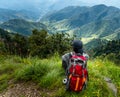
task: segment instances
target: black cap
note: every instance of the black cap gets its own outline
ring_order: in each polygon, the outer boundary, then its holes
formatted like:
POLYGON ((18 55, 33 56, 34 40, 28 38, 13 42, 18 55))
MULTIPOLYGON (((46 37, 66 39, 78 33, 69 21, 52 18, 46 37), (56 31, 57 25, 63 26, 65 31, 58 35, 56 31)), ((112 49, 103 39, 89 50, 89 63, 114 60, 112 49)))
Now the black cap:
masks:
POLYGON ((73 48, 73 51, 74 49, 75 53, 79 53, 83 54, 83 48, 82 50, 83 46, 83 45, 82 41, 78 40, 73 40, 72 44, 73 48))

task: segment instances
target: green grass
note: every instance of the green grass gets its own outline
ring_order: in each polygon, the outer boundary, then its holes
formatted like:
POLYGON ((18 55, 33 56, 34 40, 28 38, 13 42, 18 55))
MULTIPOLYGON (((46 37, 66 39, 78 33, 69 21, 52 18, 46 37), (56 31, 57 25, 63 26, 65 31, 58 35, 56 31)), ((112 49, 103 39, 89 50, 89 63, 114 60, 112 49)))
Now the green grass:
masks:
MULTIPOLYGON (((111 91, 107 86, 104 80, 103 81, 104 77, 108 77, 111 78, 112 81, 116 86, 119 91, 120 84, 120 80, 119 78, 120 74, 119 70, 120 72, 120 67, 119 67, 107 60, 103 60, 97 59, 96 60, 92 61, 94 60, 89 61, 88 70, 89 70, 89 74, 90 78, 89 85, 92 83, 95 84, 93 85, 95 89, 96 88, 97 89, 92 92, 95 92, 96 90, 99 91, 100 95, 99 93, 100 97, 104 96, 102 97, 114 97, 111 95, 113 95, 111 91), (96 86, 94 86, 96 84, 98 85, 96 86)), ((118 94, 120 97, 120 91, 117 92, 119 92, 118 94)))
MULTIPOLYGON (((106 82, 104 81, 104 77, 109 77, 116 86, 118 90, 118 96, 120 96, 120 73, 120 67, 119 67, 113 63, 107 60, 102 60, 98 59, 90 60, 88 62, 89 80, 87 89, 86 90, 79 93, 65 91, 65 87, 62 83, 62 79, 64 78, 65 71, 62 69, 61 62, 60 56, 59 58, 57 54, 52 57, 53 58, 45 59, 40 59, 36 57, 32 58, 31 57, 27 58, 22 58, 15 56, 6 56, 0 57, 0 62, 1 60, 0 67, 0 91, 2 91, 9 86, 8 84, 9 80, 14 79, 14 81, 18 82, 18 83, 22 81, 26 82, 27 81, 31 81, 37 83, 38 87, 42 88, 40 89, 44 89, 47 91, 51 92, 52 97, 114 97, 112 92, 111 91, 107 86, 106 82)), ((45 95, 45 92, 42 92, 43 96, 45 95)))
POLYGON ((10 80, 14 78, 14 73, 19 67, 20 69, 23 63, 18 60, 22 59, 20 57, 12 56, 2 56, 1 54, 0 59, 0 92, 1 92, 8 87, 8 84, 10 80))
POLYGON ((0 77, 0 91, 1 91, 7 87, 8 86, 7 82, 8 76, 7 74, 2 74, 0 77))

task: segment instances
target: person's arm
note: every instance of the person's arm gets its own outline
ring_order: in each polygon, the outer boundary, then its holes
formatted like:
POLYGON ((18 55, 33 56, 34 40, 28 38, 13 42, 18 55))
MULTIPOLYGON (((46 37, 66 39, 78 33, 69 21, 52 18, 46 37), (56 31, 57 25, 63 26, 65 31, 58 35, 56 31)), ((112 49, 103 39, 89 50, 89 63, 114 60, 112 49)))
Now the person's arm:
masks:
POLYGON ((88 60, 89 59, 89 55, 87 53, 83 53, 83 56, 88 60))

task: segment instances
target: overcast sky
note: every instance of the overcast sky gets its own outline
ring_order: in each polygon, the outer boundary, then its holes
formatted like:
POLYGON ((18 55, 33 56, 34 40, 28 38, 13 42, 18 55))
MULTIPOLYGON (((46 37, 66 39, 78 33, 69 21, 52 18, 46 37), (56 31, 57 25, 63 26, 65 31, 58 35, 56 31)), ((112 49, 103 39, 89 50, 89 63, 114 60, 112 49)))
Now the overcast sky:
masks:
MULTIPOLYGON (((31 7, 37 7, 41 5, 39 4, 44 4, 42 5, 49 3, 47 4, 51 4, 54 3, 58 1, 62 1, 63 2, 67 0, 0 0, 0 8, 13 8, 11 9, 18 8, 23 8, 27 6, 28 8, 31 7)), ((109 6, 113 6, 118 7, 120 8, 120 0, 73 0, 76 1, 80 1, 87 5, 87 6, 91 5, 89 6, 94 5, 101 4, 105 4, 109 6)), ((68 3, 72 2, 70 1, 72 0, 68 0, 69 2, 68 3)))

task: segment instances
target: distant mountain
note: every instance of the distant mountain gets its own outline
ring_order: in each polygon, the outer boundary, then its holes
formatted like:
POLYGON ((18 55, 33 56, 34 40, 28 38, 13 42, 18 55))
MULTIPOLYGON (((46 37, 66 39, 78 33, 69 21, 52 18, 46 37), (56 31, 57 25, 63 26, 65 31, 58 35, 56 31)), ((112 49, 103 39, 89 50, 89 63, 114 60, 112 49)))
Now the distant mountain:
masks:
POLYGON ((20 11, 16 10, 4 9, 0 8, 0 22, 4 22, 9 20, 12 19, 20 19, 33 20, 37 20, 39 17, 40 13, 31 11, 23 10, 18 10, 20 11))
MULTIPOLYGON (((52 30, 53 33, 60 32, 68 33, 72 35, 74 34, 78 37, 94 37, 92 36, 99 38, 104 38, 108 36, 108 37, 114 33, 120 33, 115 31, 120 28, 120 9, 111 6, 107 6, 102 4, 101 5, 97 5, 92 7, 85 7, 73 6, 67 7, 59 11, 57 11, 53 13, 46 14, 41 20, 43 22, 48 25, 50 30, 52 30)), ((117 37, 113 37, 111 38, 115 38, 117 37)), ((116 36, 115 34, 114 36, 116 36)))
POLYGON ((14 19, 10 20, 1 24, 0 27, 1 28, 7 30, 8 32, 17 33, 24 35, 30 35, 31 34, 33 29, 38 29, 39 30, 43 29, 47 29, 45 25, 39 22, 32 22, 21 19, 14 19))
MULTIPOLYGON (((18 10, 25 9, 23 10, 28 10, 36 13, 36 11, 38 15, 39 13, 39 18, 43 17, 42 16, 50 11, 53 11, 57 10, 57 11, 64 8, 64 7, 71 6, 76 6, 76 5, 80 6, 87 5, 91 5, 89 4, 84 3, 84 1, 76 0, 36 0, 38 1, 34 0, 18 0, 20 1, 13 0, 9 1, 11 2, 6 2, 3 0, 1 0, 0 3, 0 7, 3 8, 18 10)), ((34 15, 36 14, 32 14, 30 15, 34 15)))
MULTIPOLYGON (((59 10, 69 6, 83 6, 88 4, 83 2, 85 1, 75 0, 55 0, 57 1, 53 2, 53 4, 52 4, 48 7, 52 10, 59 10)), ((90 4, 89 3, 89 5, 90 5, 90 4)))
POLYGON ((52 13, 47 14, 41 18, 41 21, 46 21, 47 20, 51 22, 54 21, 59 21, 65 19, 70 19, 70 17, 78 16, 80 14, 78 13, 83 13, 84 11, 89 9, 89 7, 84 7, 74 6, 70 6, 68 7, 67 7, 58 11, 56 11, 52 13))

